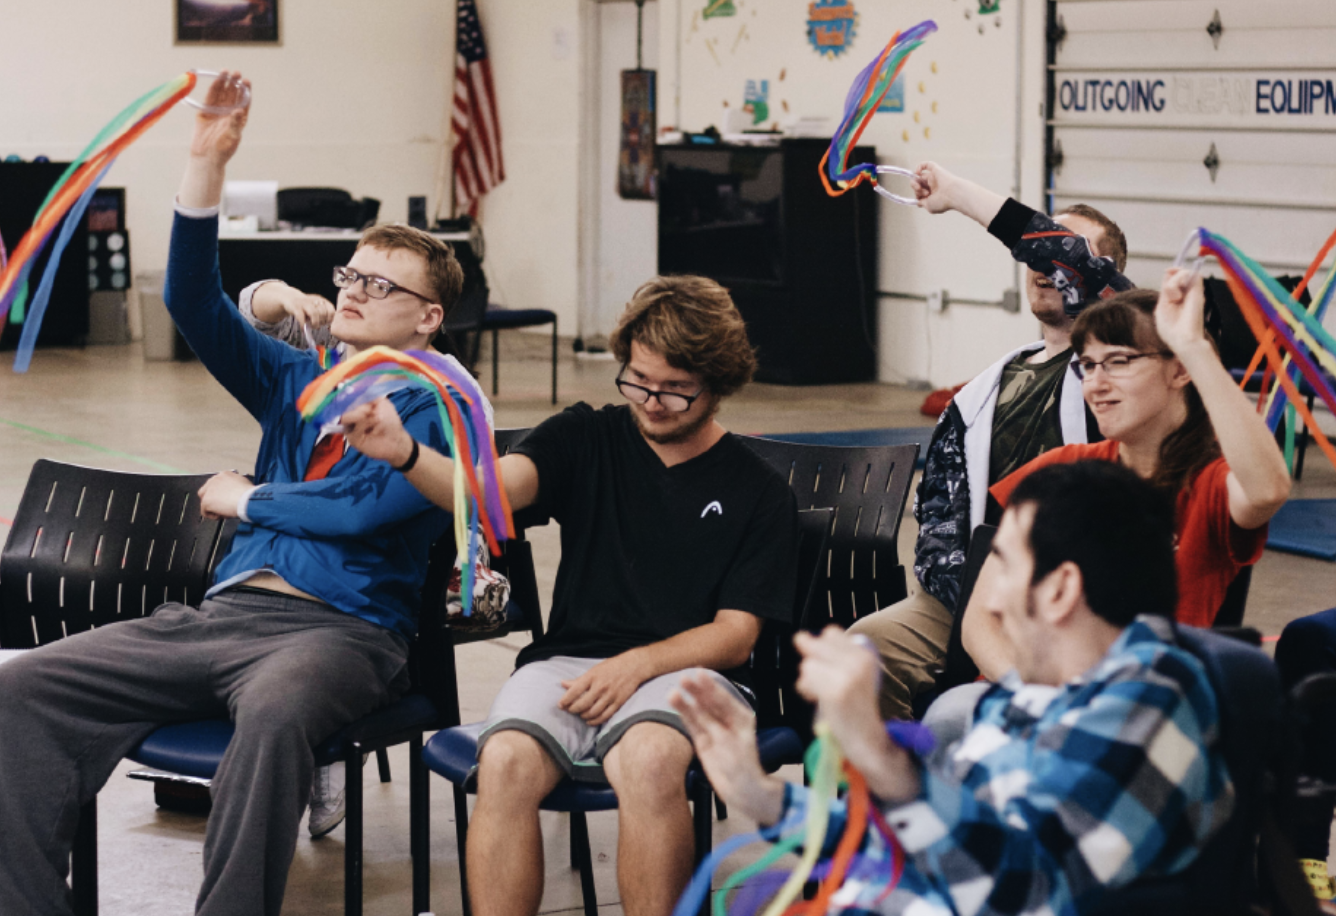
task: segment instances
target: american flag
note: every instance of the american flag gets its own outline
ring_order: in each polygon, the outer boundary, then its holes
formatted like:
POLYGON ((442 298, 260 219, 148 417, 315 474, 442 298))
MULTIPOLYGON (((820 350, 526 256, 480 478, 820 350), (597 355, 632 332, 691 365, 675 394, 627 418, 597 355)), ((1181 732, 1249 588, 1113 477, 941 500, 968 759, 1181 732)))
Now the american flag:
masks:
POLYGON ((456 64, 454 84, 452 169, 455 189, 454 201, 455 211, 476 215, 478 199, 505 178, 499 122, 490 66, 474 0, 457 0, 456 64))

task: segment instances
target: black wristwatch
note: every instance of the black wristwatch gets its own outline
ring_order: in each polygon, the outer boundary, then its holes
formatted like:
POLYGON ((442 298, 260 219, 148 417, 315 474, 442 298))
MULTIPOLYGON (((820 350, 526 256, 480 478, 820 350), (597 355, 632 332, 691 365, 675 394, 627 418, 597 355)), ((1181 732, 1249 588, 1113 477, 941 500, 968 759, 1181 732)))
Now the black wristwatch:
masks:
POLYGON ((410 455, 403 465, 391 467, 399 473, 405 473, 409 471, 414 467, 420 456, 420 446, 418 440, 412 439, 412 449, 410 455))

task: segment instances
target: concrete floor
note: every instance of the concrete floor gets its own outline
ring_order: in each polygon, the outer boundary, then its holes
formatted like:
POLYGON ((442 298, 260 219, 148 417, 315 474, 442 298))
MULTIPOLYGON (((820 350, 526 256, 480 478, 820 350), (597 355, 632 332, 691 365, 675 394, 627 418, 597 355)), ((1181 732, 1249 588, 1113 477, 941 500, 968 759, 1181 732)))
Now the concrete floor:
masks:
MULTIPOLYGON (((137 345, 39 351, 29 374, 19 376, 0 364, 0 530, 14 516, 32 462, 41 457, 129 471, 173 473, 250 468, 259 439, 258 425, 195 363, 146 363, 137 345)), ((124 763, 100 795, 101 912, 109 916, 190 913, 199 881, 204 819, 157 811, 147 785, 123 778, 130 765, 124 763)), ((754 385, 725 404, 722 422, 737 433, 763 433, 929 425, 931 421, 917 413, 924 394, 886 385, 866 384, 800 388, 754 385)), ((367 914, 404 914, 410 910, 407 755, 403 749, 391 753, 394 782, 380 785, 371 766, 366 773, 365 897, 367 914)), ((1336 605, 1336 565, 1269 551, 1255 572, 1246 622, 1273 636, 1291 619, 1336 605)), ((501 393, 494 401, 498 427, 529 426, 549 416, 547 337, 509 334, 502 341, 501 393)), ((343 843, 341 827, 322 841, 299 840, 284 912, 293 915, 341 912, 343 843)), ((526 637, 512 637, 460 648, 461 701, 465 722, 481 719, 526 637)), ((432 905, 437 914, 461 912, 449 784, 432 777, 432 905)), ((543 912, 580 909, 578 878, 570 869, 565 817, 544 814, 547 879, 543 912)), ((598 405, 615 399, 615 363, 575 360, 564 346, 559 379, 562 406, 582 399, 598 405)), ((620 913, 615 873, 616 816, 611 813, 590 816, 597 889, 604 913, 620 913)), ((546 607, 558 559, 557 531, 551 527, 531 533, 546 607)), ((1336 473, 1314 448, 1298 497, 1336 497, 1336 473)), ((716 825, 715 842, 752 827, 737 816, 716 825)), ((901 558, 910 557, 916 526, 907 512, 901 533, 901 558)), ((744 853, 737 856, 729 871, 755 858, 744 853)))

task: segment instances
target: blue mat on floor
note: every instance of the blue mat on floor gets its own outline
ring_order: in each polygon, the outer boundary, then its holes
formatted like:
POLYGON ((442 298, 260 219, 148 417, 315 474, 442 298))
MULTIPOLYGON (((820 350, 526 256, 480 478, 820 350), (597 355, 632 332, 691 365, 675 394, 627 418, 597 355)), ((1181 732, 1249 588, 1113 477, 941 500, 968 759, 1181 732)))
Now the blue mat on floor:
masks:
POLYGON ((919 450, 915 468, 923 469, 927 448, 935 427, 865 429, 829 432, 795 433, 766 433, 765 438, 783 441, 819 445, 857 447, 919 444, 919 450))
POLYGON ((1302 499, 1288 501, 1270 521, 1268 548, 1294 553, 1330 561, 1336 560, 1336 499, 1302 499))

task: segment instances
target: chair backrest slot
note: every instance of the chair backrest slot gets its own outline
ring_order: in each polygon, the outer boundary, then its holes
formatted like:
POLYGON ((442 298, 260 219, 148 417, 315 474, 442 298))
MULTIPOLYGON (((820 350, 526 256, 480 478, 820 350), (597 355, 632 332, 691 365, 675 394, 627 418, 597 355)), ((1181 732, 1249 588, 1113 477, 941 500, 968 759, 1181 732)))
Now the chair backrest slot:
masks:
POLYGON ((35 558, 44 529, 43 527, 38 527, 37 529, 29 555, 30 559, 35 558))
POLYGON ((115 490, 111 489, 108 493, 106 508, 105 508, 103 521, 105 522, 109 521, 115 495, 115 490))
POLYGON ((90 580, 89 587, 89 611, 93 612, 95 608, 95 594, 96 580, 90 580))
POLYGON ((178 541, 174 539, 170 547, 169 556, 166 567, 167 571, 171 571, 178 541))
POLYGON ((30 617, 30 620, 32 628, 33 638, 33 645, 36 646, 42 644, 38 632, 35 615, 30 617))
POLYGON ((154 522, 155 526, 161 524, 163 508, 164 508, 166 501, 166 494, 165 492, 161 494, 157 511, 154 522))
POLYGON ((82 508, 87 492, 87 487, 85 486, 81 488, 81 489, 79 498, 75 510, 74 515, 77 519, 80 516, 82 508))
POLYGON ((58 486, 59 482, 53 480, 50 492, 47 499, 44 510, 45 513, 49 513, 51 509, 58 486))
POLYGON ((62 563, 68 564, 71 549, 74 537, 74 532, 72 529, 67 536, 67 540, 62 558, 62 563))
POLYGON ((34 603, 33 598, 33 575, 31 571, 27 575, 27 600, 30 605, 34 603))
POLYGON ((822 464, 817 462, 812 488, 812 492, 815 493, 819 491, 822 472, 822 464))
POLYGON ((888 471, 883 492, 890 493, 892 489, 892 484, 895 478, 896 464, 892 462, 888 471))
POLYGON ((865 495, 867 494, 872 474, 872 464, 868 463, 865 467, 863 483, 860 492, 865 495))
POLYGON ((122 612, 123 583, 117 582, 117 599, 116 612, 119 616, 122 612))
POLYGON ((144 567, 145 572, 149 571, 156 541, 157 540, 151 537, 145 560, 144 567))
POLYGON ((127 536, 125 543, 122 557, 120 565, 120 569, 125 569, 128 562, 128 556, 131 544, 131 539, 127 536))
POLYGON ((65 605, 64 597, 66 577, 62 576, 59 578, 58 591, 58 606, 63 609, 65 605))
POLYGON ((93 566, 95 567, 99 565, 105 536, 100 534, 98 537, 95 548, 93 558, 93 566))
POLYGON ((847 465, 842 464, 841 467, 840 475, 837 487, 837 493, 843 494, 848 471, 847 465))
POLYGON ((144 584, 141 589, 141 616, 148 616, 147 603, 147 584, 144 584))
POLYGON ((185 521, 187 508, 188 508, 190 499, 190 494, 188 493, 184 495, 184 496, 179 517, 177 523, 179 525, 183 525, 185 521))
POLYGON ((198 537, 192 538, 192 543, 190 553, 186 561, 187 568, 189 568, 193 561, 198 544, 198 537))
POLYGON ((188 586, 183 587, 183 593, 182 604, 189 606, 190 605, 189 598, 189 591, 188 586))
POLYGON ((62 638, 68 637, 68 633, 66 623, 62 618, 61 623, 62 638))
POLYGON ((130 524, 134 524, 137 519, 137 514, 142 494, 136 492, 135 498, 130 518, 130 524))

